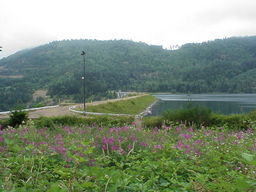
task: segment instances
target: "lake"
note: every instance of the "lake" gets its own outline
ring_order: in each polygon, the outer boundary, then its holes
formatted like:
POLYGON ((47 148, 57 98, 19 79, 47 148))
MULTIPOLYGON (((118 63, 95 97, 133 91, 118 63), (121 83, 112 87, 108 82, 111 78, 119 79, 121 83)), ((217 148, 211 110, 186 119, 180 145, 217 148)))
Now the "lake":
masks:
POLYGON ((224 114, 245 113, 250 111, 256 109, 256 94, 188 94, 171 95, 163 94, 155 94, 154 96, 160 100, 152 108, 152 115, 154 116, 162 114, 164 111, 168 110, 179 109, 183 108, 187 105, 189 101, 195 104, 206 107, 210 109, 214 112, 224 114))

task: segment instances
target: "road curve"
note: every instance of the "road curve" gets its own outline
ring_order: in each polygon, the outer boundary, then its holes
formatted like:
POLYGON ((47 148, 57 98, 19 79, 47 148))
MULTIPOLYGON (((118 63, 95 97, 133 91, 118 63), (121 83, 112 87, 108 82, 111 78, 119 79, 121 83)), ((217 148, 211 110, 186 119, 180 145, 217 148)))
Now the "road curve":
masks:
MULTIPOLYGON (((74 105, 61 106, 61 105, 57 107, 44 109, 41 109, 33 111, 29 111, 29 118, 50 117, 58 116, 73 115, 80 115, 69 110, 70 107, 73 106, 80 107, 84 105, 82 104, 72 104, 74 105)), ((146 94, 142 94, 135 96, 127 97, 116 99, 112 99, 101 101, 97 101, 89 103, 86 103, 87 106, 93 105, 97 105, 109 102, 115 102, 117 101, 131 99, 145 95, 146 94)), ((5 119, 9 117, 9 115, 7 114, 1 114, 0 117, 0 119, 5 119)))

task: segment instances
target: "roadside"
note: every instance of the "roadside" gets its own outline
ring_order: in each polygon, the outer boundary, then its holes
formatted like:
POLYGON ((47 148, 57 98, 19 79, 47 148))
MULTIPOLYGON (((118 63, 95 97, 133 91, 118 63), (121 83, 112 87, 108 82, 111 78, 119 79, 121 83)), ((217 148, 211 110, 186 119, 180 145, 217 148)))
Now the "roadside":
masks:
MULTIPOLYGON (((79 103, 80 104, 75 104, 63 106, 56 107, 54 108, 42 109, 33 111, 29 111, 29 118, 34 119, 34 118, 45 117, 52 117, 70 115, 80 115, 69 110, 70 107, 73 106, 75 108, 83 106, 83 104, 79 103)), ((135 98, 140 97, 146 95, 144 94, 140 94, 140 95, 128 97, 121 98, 115 99, 110 99, 102 101, 98 101, 87 103, 86 102, 86 106, 93 106, 110 102, 114 102, 122 100, 126 100, 135 98)), ((9 115, 7 114, 1 114, 0 117, 0 119, 5 119, 9 117, 9 115)))

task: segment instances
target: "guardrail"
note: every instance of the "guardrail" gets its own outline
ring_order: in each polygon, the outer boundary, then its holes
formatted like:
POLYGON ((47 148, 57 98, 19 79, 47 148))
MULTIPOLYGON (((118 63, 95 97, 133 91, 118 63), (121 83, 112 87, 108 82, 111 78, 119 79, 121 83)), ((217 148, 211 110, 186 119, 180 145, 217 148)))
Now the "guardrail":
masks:
MULTIPOLYGON (((59 107, 59 105, 54 105, 56 106, 48 106, 35 108, 21 109, 24 111, 30 111, 43 109, 54 108, 59 107)), ((2 115, 11 113, 11 111, 3 111, 5 112, 0 112, 0 116, 2 113, 2 115)))
POLYGON ((75 110, 76 106, 73 106, 69 107, 69 111, 71 111, 75 113, 85 114, 92 115, 103 115, 118 116, 135 116, 135 118, 142 118, 142 117, 147 115, 150 114, 151 114, 151 108, 159 101, 156 101, 153 103, 142 112, 136 115, 126 114, 121 114, 105 113, 89 112, 87 112, 75 110))

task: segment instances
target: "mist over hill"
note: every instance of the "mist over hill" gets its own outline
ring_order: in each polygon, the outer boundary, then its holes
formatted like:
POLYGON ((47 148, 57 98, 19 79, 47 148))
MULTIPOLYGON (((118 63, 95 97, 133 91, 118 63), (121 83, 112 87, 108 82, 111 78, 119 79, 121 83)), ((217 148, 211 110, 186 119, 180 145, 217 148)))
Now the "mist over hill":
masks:
POLYGON ((19 104, 29 104, 39 102, 37 101, 32 102, 32 94, 37 90, 48 90, 48 95, 56 101, 60 98, 71 99, 77 101, 82 101, 82 93, 83 59, 80 54, 83 49, 86 53, 86 73, 85 77, 86 89, 86 98, 89 100, 98 99, 102 97, 112 97, 112 90, 162 92, 185 93, 211 93, 215 92, 232 93, 256 93, 256 36, 251 37, 238 37, 193 44, 186 44, 177 50, 168 50, 164 49, 160 46, 148 45, 144 43, 125 40, 112 40, 108 41, 88 40, 69 40, 57 41, 31 49, 23 50, 8 57, 0 60, 0 110, 7 110, 19 104))

